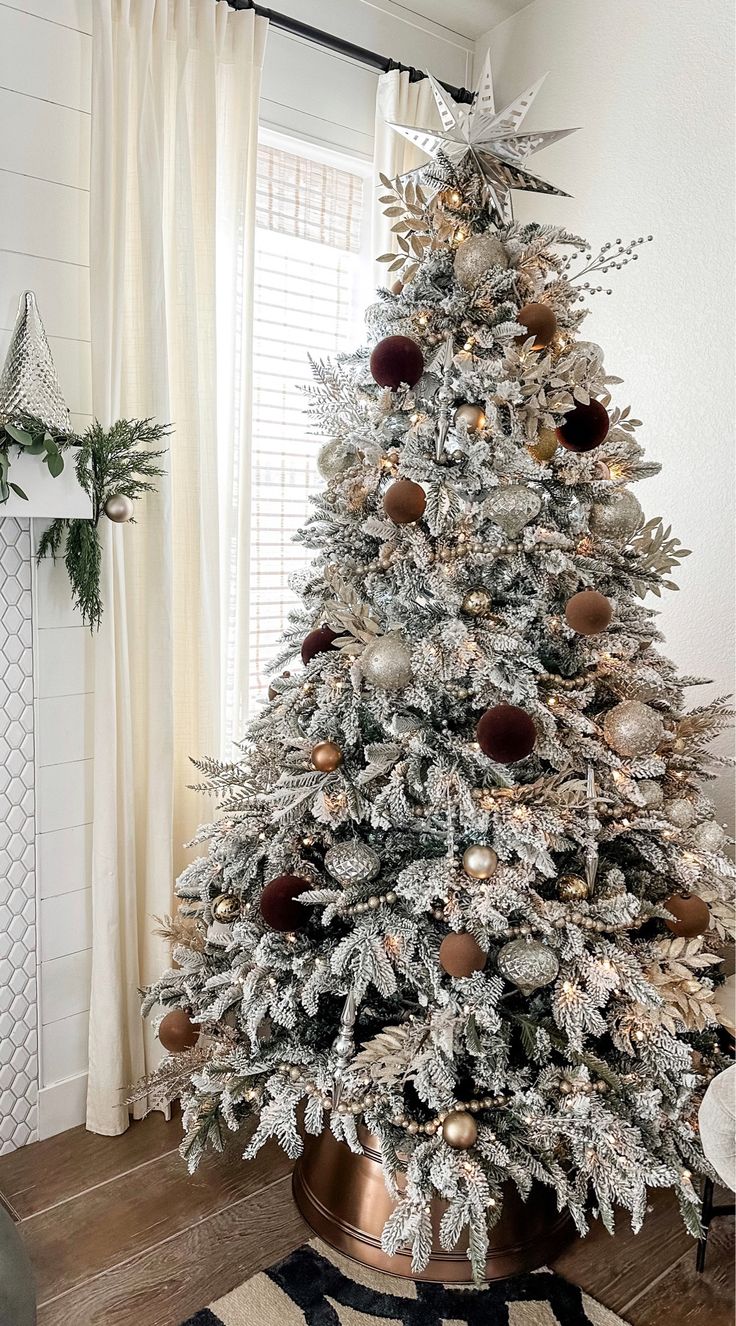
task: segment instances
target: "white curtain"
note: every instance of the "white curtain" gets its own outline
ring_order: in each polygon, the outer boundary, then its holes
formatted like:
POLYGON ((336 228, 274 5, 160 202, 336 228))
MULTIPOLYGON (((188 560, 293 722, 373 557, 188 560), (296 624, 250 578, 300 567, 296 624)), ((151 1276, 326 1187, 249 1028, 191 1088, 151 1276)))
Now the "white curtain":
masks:
MULTIPOLYGON (((432 126, 437 123, 436 108, 429 81, 425 78, 411 83, 409 71, 391 70, 378 78, 374 140, 374 177, 375 185, 372 224, 372 244, 374 256, 398 250, 395 237, 390 231, 395 218, 384 217, 378 196, 385 191, 378 181, 379 171, 391 179, 426 162, 427 158, 405 138, 389 127, 389 122, 400 123, 412 127, 432 126)), ((376 263, 376 285, 389 284, 395 279, 395 275, 387 276, 386 265, 376 263)))
POLYGON ((87 1128, 114 1135, 128 1127, 127 1090, 157 1062, 156 1043, 140 1017, 139 988, 156 977, 169 960, 164 944, 152 937, 153 917, 171 911, 172 880, 185 861, 181 848, 210 809, 185 786, 197 779, 187 757, 223 751, 246 689, 244 632, 247 616, 251 315, 258 103, 267 21, 213 0, 94 0, 91 217, 91 273, 93 409, 103 423, 131 416, 172 423, 173 429, 158 494, 141 499, 135 525, 120 528, 103 521, 103 619, 95 650, 95 744, 93 840, 93 949, 87 1128))

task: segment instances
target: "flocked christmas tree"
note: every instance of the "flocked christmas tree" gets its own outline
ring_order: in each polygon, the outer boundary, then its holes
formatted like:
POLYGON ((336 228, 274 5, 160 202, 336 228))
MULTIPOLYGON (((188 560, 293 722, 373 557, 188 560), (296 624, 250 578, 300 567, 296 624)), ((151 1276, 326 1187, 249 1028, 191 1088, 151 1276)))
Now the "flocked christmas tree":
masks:
POLYGON ((733 872, 712 805, 698 787, 708 770, 707 743, 729 717, 721 703, 685 710, 686 678, 662 654, 649 593, 657 597, 684 551, 659 519, 646 521, 630 486, 659 469, 644 457, 630 409, 613 404, 601 349, 579 335, 594 281, 635 259, 641 239, 605 245, 597 256, 563 229, 512 221, 509 188, 559 193, 526 171, 527 155, 560 136, 519 130, 536 88, 496 115, 487 66, 471 113, 433 86, 444 128, 437 133, 403 129, 432 159, 419 173, 382 184, 400 253, 386 257, 397 279, 367 314, 372 348, 317 366, 311 404, 326 485, 300 538, 314 553, 277 669, 300 653, 302 665, 277 675, 264 712, 251 723, 238 763, 197 762, 223 813, 198 836, 209 848, 178 880, 179 913, 168 926, 177 965, 148 992, 144 1011, 166 1009, 159 1035, 170 1054, 146 1085, 152 1098, 182 1096, 188 1163, 258 1117, 245 1157, 274 1135, 291 1156, 300 1153, 300 1114, 309 1133, 328 1127, 355 1150, 361 1124, 378 1137, 390 1190, 404 1171, 403 1192, 383 1236, 388 1253, 410 1243, 418 1271, 430 1254, 429 1197, 449 1200, 442 1236, 449 1247, 467 1225, 475 1274, 483 1272, 487 1229, 500 1215, 504 1181, 549 1183, 584 1232, 592 1205, 609 1228, 619 1204, 641 1225, 649 1186, 676 1188, 687 1225, 696 1232, 698 1203, 691 1171, 707 1169, 697 1139, 697 1102, 720 1060, 714 1028, 714 944, 728 932, 733 872))

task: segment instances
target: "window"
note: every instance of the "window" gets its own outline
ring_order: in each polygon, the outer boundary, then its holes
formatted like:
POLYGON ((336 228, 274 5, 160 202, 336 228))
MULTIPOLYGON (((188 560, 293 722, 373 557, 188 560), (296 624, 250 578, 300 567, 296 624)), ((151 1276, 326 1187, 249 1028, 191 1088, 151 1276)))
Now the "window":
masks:
POLYGON ((365 176, 358 164, 316 156, 298 144, 285 146, 266 140, 260 146, 256 225, 254 348, 249 663, 249 709, 252 714, 266 695, 268 670, 295 596, 289 587, 289 577, 308 562, 308 549, 291 542, 294 533, 304 524, 311 508, 308 499, 320 482, 315 458, 323 439, 310 432, 302 386, 312 381, 308 354, 321 359, 357 345, 362 338, 362 314, 369 297, 366 286, 370 271, 364 241, 368 210, 364 204, 365 176))

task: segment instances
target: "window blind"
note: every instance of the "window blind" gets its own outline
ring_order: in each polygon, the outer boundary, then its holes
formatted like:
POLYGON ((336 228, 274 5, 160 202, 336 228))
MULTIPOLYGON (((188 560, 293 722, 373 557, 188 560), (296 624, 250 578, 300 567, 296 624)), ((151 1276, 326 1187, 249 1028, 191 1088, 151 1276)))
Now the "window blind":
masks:
POLYGON ((309 496, 320 482, 315 459, 323 439, 309 431, 302 386, 312 381, 308 355, 323 359, 351 346, 359 339, 359 302, 363 294, 362 230, 364 213, 362 175, 293 152, 263 144, 259 150, 255 278, 249 665, 249 709, 251 714, 266 696, 269 663, 276 653, 288 612, 297 599, 287 584, 291 575, 306 566, 309 550, 290 541, 309 515, 309 496))

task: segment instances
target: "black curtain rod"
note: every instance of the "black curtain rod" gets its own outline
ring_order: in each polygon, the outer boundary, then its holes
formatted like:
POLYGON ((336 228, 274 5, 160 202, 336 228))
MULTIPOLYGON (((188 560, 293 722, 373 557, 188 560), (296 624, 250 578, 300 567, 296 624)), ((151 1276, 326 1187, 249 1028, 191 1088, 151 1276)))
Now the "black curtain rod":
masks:
MULTIPOLYGON (((356 61, 361 64, 384 73, 396 69, 409 73, 412 83, 425 77, 424 72, 405 65, 297 20, 264 7, 250 0, 227 0, 228 5, 235 10, 252 10, 259 16, 267 18, 273 27, 356 61)), ((443 86, 456 102, 472 104, 475 95, 464 88, 458 88, 443 82, 443 86)))

